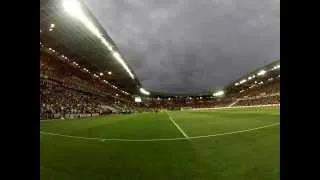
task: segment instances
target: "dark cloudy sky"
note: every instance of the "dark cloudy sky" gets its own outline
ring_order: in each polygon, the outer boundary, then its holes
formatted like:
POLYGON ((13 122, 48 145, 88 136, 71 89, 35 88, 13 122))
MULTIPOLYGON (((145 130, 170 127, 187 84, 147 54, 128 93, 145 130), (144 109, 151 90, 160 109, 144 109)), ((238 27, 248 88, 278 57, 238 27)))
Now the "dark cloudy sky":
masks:
POLYGON ((280 0, 85 0, 88 6, 120 49, 122 55, 136 73, 145 89, 165 92, 190 93, 206 92, 210 88, 220 88, 248 72, 265 65, 280 57, 280 0))

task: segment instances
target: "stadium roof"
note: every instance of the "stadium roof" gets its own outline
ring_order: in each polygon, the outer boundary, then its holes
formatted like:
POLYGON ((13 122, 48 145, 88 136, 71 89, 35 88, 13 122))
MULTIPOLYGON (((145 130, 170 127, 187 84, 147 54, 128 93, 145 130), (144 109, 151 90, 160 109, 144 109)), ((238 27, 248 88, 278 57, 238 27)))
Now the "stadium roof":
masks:
POLYGON ((40 43, 46 47, 54 49, 58 53, 67 57, 81 66, 90 70, 90 72, 99 74, 103 73, 106 80, 131 93, 137 93, 140 83, 133 70, 129 67, 124 59, 119 60, 119 54, 121 57, 121 53, 115 44, 102 27, 86 6, 78 1, 86 20, 92 23, 86 26, 82 21, 67 13, 64 6, 64 0, 40 0, 40 43), (94 33, 94 30, 100 31, 98 35, 94 33), (112 75, 107 74, 111 71, 112 75), (115 53, 119 53, 116 56, 115 53), (123 60, 122 63, 119 61, 123 60))
MULTIPOLYGON (((239 84, 240 86, 242 80, 246 80, 250 77, 254 77, 258 76, 258 74, 262 72, 263 73, 268 73, 273 70, 275 68, 280 70, 280 60, 277 60, 264 66, 254 70, 254 71, 251 72, 246 74, 239 78, 231 82, 225 89, 229 89, 236 86, 235 85, 235 84, 239 84)), ((280 71, 275 71, 275 73, 279 74, 280 71)))

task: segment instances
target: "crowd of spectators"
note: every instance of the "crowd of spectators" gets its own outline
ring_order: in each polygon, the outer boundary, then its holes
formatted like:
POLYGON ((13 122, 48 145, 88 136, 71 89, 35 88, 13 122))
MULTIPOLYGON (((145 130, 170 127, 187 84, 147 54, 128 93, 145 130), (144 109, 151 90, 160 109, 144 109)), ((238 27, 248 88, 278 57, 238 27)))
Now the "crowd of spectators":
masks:
POLYGON ((58 82, 41 80, 40 83, 40 97, 41 113, 40 115, 42 119, 49 118, 55 118, 64 117, 67 115, 71 115, 90 114, 95 114, 110 113, 111 111, 100 106, 104 104, 112 103, 112 100, 107 98, 92 94, 87 92, 83 92, 78 90, 67 87, 58 82))
POLYGON ((235 105, 236 106, 246 106, 263 105, 276 104, 280 104, 280 96, 278 95, 272 95, 274 96, 269 96, 253 98, 243 99, 239 100, 235 105))
POLYGON ((263 84, 258 84, 262 81, 260 81, 256 83, 250 85, 252 86, 246 87, 248 86, 243 86, 243 88, 236 88, 236 90, 232 90, 229 94, 230 97, 238 98, 249 97, 254 97, 262 95, 268 95, 278 93, 280 92, 280 78, 271 78, 273 79, 265 80, 263 84))
POLYGON ((183 108, 202 108, 217 107, 221 107, 226 106, 232 103, 234 101, 230 98, 213 98, 215 99, 207 98, 201 98, 201 100, 198 96, 197 98, 191 98, 193 99, 185 98, 172 98, 169 100, 168 98, 164 99, 154 99, 147 102, 145 104, 148 108, 155 109, 162 109, 177 110, 183 108))
POLYGON ((126 96, 119 91, 93 77, 79 69, 56 58, 43 54, 40 58, 40 118, 42 119, 75 117, 85 115, 98 115, 112 112, 112 110, 116 110, 119 112, 131 112, 133 108, 132 107, 133 102, 126 96))
POLYGON ((276 104, 280 104, 280 94, 279 96, 280 88, 280 78, 267 78, 264 83, 259 84, 257 83, 250 88, 247 86, 241 87, 234 91, 226 92, 226 96, 218 98, 210 97, 211 98, 205 97, 196 97, 190 98, 186 97, 182 98, 162 98, 160 99, 154 98, 145 103, 149 108, 164 109, 169 109, 192 108, 210 108, 232 106, 244 106, 255 105, 276 104), (240 91, 243 87, 244 91, 240 91))

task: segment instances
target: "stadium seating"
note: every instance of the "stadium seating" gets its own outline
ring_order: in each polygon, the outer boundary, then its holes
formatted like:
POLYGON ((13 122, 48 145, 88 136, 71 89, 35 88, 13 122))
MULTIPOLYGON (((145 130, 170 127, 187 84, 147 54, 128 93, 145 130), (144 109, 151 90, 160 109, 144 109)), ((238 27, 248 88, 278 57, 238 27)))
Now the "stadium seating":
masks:
POLYGON ((239 100, 234 106, 248 106, 261 105, 276 104, 280 104, 280 95, 270 95, 272 96, 267 96, 255 98, 251 98, 243 99, 239 100))
POLYGON ((133 103, 129 97, 117 90, 86 73, 75 67, 54 57, 44 54, 40 56, 40 101, 41 106, 40 117, 41 119, 60 118, 69 118, 81 116, 107 114, 105 113, 118 112, 125 112, 132 111, 131 107, 133 103))

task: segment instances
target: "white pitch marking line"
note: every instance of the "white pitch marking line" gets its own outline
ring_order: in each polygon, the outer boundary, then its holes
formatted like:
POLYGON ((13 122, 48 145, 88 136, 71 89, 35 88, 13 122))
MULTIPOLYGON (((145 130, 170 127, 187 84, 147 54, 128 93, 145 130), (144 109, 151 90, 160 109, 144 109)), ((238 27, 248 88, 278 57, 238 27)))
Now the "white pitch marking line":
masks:
POLYGON ((172 138, 154 139, 107 139, 95 137, 91 138, 87 137, 75 136, 61 134, 53 133, 48 132, 40 131, 40 134, 48 135, 65 137, 70 138, 78 139, 91 140, 98 140, 103 142, 106 141, 115 141, 134 142, 138 142, 165 141, 185 140, 192 139, 196 139, 214 137, 227 135, 236 134, 252 131, 265 128, 279 125, 281 123, 274 123, 272 124, 271 124, 254 128, 236 131, 223 133, 209 135, 197 136, 190 137, 186 138, 187 137, 181 138, 172 138))
POLYGON ((173 119, 166 110, 166 113, 171 121, 183 135, 185 138, 189 138, 189 137, 181 128, 173 119))
POLYGON ((230 132, 215 134, 211 135, 207 135, 199 136, 189 137, 189 139, 203 138, 210 137, 221 136, 225 135, 236 134, 246 132, 252 131, 265 128, 279 125, 281 123, 275 123, 267 125, 254 128, 247 129, 243 130, 241 130, 230 132))

